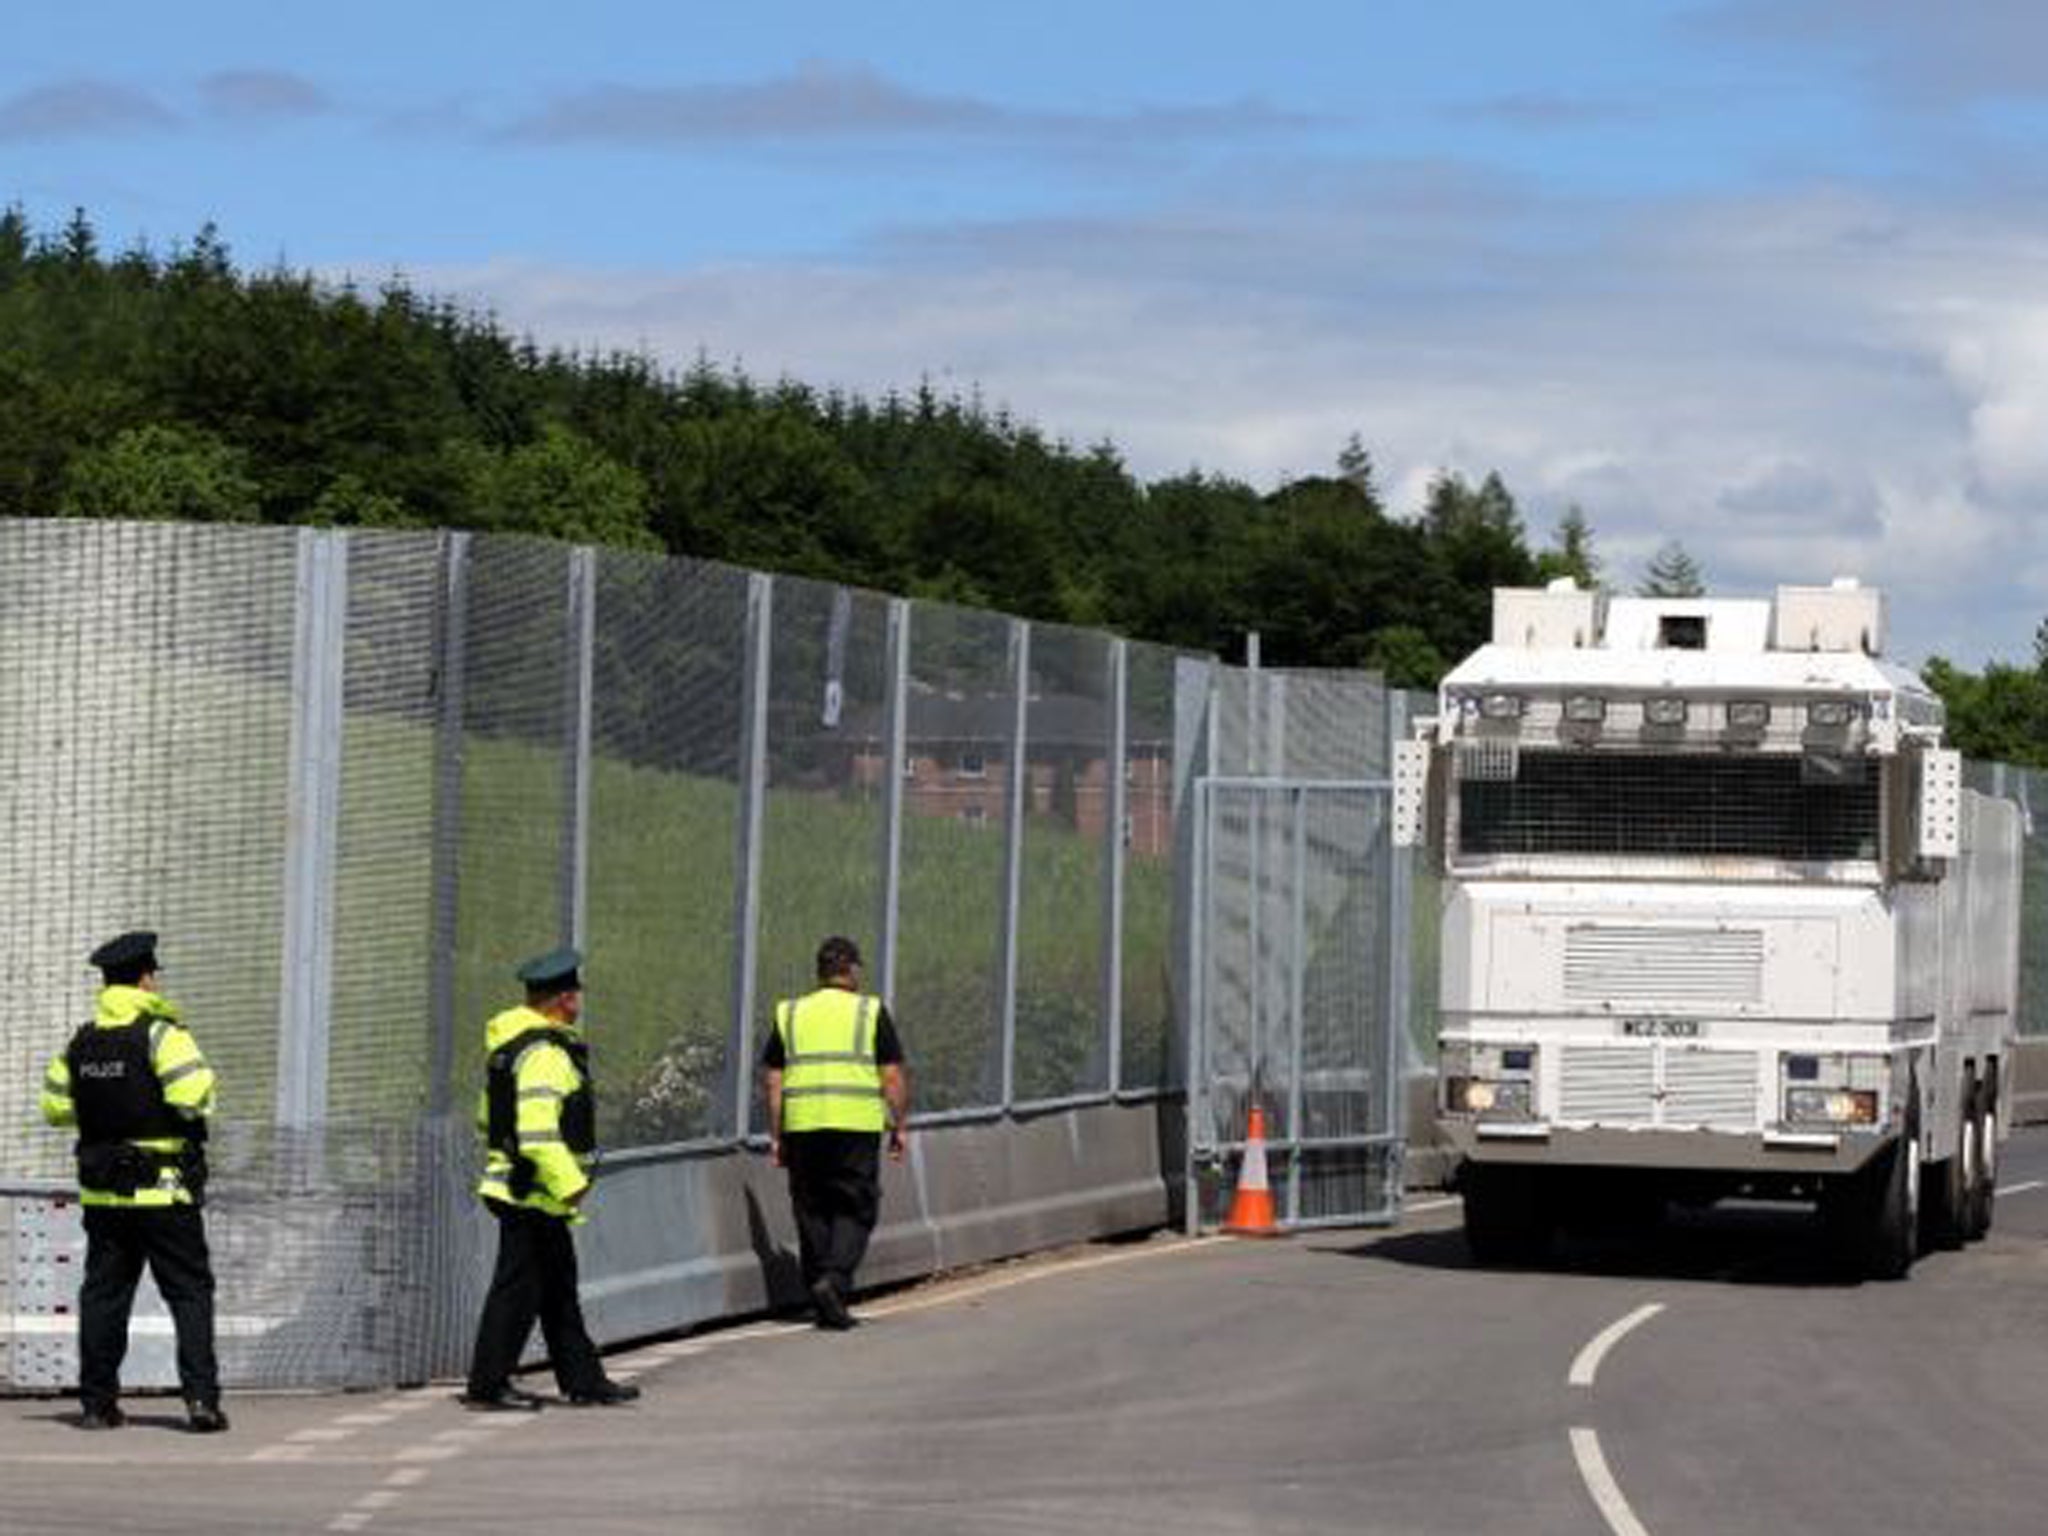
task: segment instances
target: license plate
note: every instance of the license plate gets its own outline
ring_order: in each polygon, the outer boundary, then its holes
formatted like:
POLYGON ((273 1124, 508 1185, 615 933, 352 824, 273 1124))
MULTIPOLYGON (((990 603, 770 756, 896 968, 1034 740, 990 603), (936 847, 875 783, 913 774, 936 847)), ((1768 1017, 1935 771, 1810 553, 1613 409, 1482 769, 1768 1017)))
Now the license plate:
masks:
POLYGON ((1693 1039, 1699 1037, 1702 1029, 1698 1020, 1662 1018, 1635 1018, 1621 1020, 1620 1032, 1624 1037, 1693 1039))

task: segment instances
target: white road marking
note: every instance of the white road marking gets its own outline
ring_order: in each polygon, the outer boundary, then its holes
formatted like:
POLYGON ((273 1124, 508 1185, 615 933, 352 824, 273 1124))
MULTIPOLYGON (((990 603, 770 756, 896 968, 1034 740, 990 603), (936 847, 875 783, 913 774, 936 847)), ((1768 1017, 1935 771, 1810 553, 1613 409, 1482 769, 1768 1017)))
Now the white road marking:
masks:
POLYGON ((402 1448, 395 1455, 394 1459, 403 1462, 417 1462, 446 1460, 460 1454, 462 1447, 454 1445, 422 1445, 402 1448))
POLYGON ((367 1511, 349 1511, 335 1516, 329 1523, 327 1529, 334 1531, 350 1532, 362 1530, 374 1517, 374 1513, 367 1511))
POLYGON ((1210 1250, 1228 1241, 1217 1236, 1141 1248, 1028 1269, 1019 1273, 995 1276, 983 1282, 944 1287, 929 1294, 861 1307, 859 1316, 888 1317, 930 1309, 1042 1279, 1116 1265, 1143 1258, 1210 1250))
POLYGON ((2022 1193, 2048 1187, 2048 1181, 2038 1180, 2033 1180, 2015 1184, 1998 1186, 1995 1192, 2001 1196, 2022 1193))
POLYGON ((1635 1516, 1611 1474, 1601 1449, 1596 1432, 1590 1428, 1574 1427, 1569 1432, 1572 1451, 1580 1473, 1597 1508, 1615 1536, 1648 1536, 1646 1529, 1635 1516))
POLYGON ((402 1488, 414 1486, 427 1478, 429 1472, 423 1468, 401 1468, 391 1472, 383 1481, 389 1487, 402 1488))
POLYGON ((394 1421, 394 1415, 388 1412, 360 1412, 338 1416, 333 1422, 337 1425, 362 1428, 382 1426, 394 1421))
POLYGON ((252 1462, 303 1461, 312 1454, 314 1446, 310 1444, 279 1444, 260 1448, 246 1458, 252 1462))
POLYGON ((1575 1386, 1591 1387, 1601 1362, 1609 1349, 1627 1333, 1663 1310, 1664 1303, 1650 1303, 1635 1309, 1604 1329, 1584 1346, 1573 1361, 1568 1374, 1568 1384, 1575 1386))
POLYGON ((1402 1206, 1403 1214, 1421 1214, 1462 1205, 1462 1197, 1451 1196, 1418 1202, 1406 1203, 1402 1206))
POLYGON ((357 1498, 352 1507, 370 1510, 380 1510, 387 1507, 401 1498, 402 1494, 399 1490, 384 1488, 369 1491, 357 1498))
POLYGON ((356 1431, 352 1428, 321 1427, 304 1429, 294 1432, 287 1437, 288 1442, 306 1444, 332 1443, 350 1438, 356 1431))

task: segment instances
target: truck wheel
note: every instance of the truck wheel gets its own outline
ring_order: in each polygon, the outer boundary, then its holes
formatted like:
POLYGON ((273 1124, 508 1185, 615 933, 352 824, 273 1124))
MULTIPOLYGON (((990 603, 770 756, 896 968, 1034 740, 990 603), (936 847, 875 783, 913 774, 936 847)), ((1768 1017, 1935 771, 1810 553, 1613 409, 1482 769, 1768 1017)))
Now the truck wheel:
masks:
POLYGON ((1921 1251, 1957 1249, 1972 1235, 1969 1229, 1977 1163, 1973 1080, 1965 1073, 1959 1098, 1957 1142, 1949 1156, 1924 1168, 1920 1227, 1921 1251))
POLYGON ((1997 1106, 1995 1078, 1978 1082, 1972 1102, 1972 1124, 1975 1144, 1978 1150, 1972 1182, 1965 1207, 1964 1234, 1967 1240, 1978 1240, 1988 1234, 1993 1222, 1997 1173, 1997 1106))
POLYGON ((1877 1158, 1865 1174, 1869 1182, 1863 1187, 1864 1223, 1863 1272, 1868 1278, 1891 1281, 1907 1277, 1917 1254, 1921 1161, 1917 1132, 1911 1126, 1903 1136, 1877 1158))
POLYGON ((1536 1170, 1477 1164, 1467 1161, 1459 1179, 1464 1202, 1464 1232, 1471 1257, 1480 1265, 1530 1264, 1540 1261, 1548 1252, 1552 1223, 1536 1170))

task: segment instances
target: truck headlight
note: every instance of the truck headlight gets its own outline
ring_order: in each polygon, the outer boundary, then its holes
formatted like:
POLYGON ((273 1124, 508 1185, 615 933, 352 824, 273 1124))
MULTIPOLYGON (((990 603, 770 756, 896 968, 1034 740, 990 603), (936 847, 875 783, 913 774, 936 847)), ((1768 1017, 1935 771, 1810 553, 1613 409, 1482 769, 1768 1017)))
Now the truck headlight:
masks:
POLYGON ((1535 1049, 1525 1046, 1474 1045, 1461 1041, 1454 1047, 1446 1046, 1442 1054, 1443 1107, 1446 1113, 1474 1115, 1486 1119, 1532 1119, 1535 1113, 1534 1094, 1535 1049))
POLYGON ((1814 1123, 1848 1125, 1871 1125, 1876 1124, 1879 1096, 1874 1090, 1824 1088, 1804 1086, 1790 1086, 1785 1091, 1785 1118, 1788 1123, 1814 1123))
POLYGON ((1485 694, 1480 701, 1480 713, 1486 720, 1504 720, 1519 719, 1524 711, 1524 700, 1521 695, 1497 692, 1485 694))
POLYGON ((1726 704, 1725 713, 1726 723, 1730 729, 1745 731, 1760 731, 1768 726, 1771 711, 1769 702, 1761 700, 1731 700, 1726 704))

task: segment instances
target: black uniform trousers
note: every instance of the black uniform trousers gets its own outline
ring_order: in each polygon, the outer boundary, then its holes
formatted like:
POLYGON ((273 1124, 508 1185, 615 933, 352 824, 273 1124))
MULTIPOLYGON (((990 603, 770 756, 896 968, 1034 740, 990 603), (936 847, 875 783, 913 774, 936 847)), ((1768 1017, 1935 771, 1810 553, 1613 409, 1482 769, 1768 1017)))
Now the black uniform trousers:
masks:
POLYGON ((598 1391, 607 1381, 598 1353, 587 1332, 578 1297, 577 1261, 568 1219, 489 1199, 484 1202, 499 1223, 499 1237, 495 1271, 479 1324, 467 1381, 471 1396, 489 1396, 508 1384, 528 1341, 534 1322, 538 1319, 557 1384, 566 1395, 598 1391))
POLYGON ((159 1207, 83 1207, 88 1244, 84 1276, 79 1295, 79 1374, 81 1403, 88 1411, 114 1406, 120 1394, 120 1369, 126 1353, 133 1298, 146 1263, 172 1317, 175 1329, 177 1370, 184 1399, 214 1405, 220 1396, 214 1340, 214 1282, 201 1211, 191 1204, 159 1207))
POLYGON ((827 1129, 784 1134, 782 1143, 805 1287, 829 1278, 843 1297, 851 1293, 853 1275, 862 1260, 879 1213, 880 1133, 827 1129))

